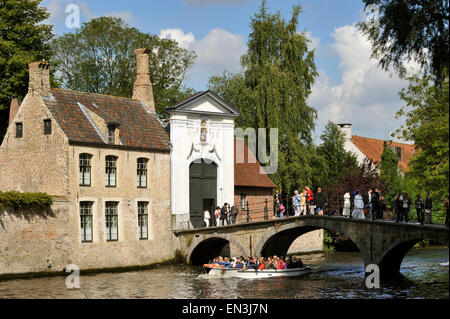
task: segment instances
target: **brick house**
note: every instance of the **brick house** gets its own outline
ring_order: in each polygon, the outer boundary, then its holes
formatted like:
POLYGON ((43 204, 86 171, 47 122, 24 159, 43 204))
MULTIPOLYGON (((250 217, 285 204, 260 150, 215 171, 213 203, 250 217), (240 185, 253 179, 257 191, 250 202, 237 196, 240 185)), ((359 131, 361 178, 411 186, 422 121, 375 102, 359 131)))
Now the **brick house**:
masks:
POLYGON ((15 190, 26 192, 45 192, 55 196, 55 203, 52 208, 55 218, 37 218, 28 222, 14 215, 1 219, 6 231, 0 233, 0 273, 16 273, 46 271, 47 259, 58 271, 71 262, 83 269, 118 267, 145 265, 171 259, 170 204, 170 152, 169 137, 155 112, 151 83, 148 72, 148 49, 137 49, 137 76, 134 85, 133 98, 125 98, 60 89, 51 88, 49 80, 49 64, 42 62, 29 63, 29 91, 21 104, 11 108, 11 122, 0 148, 0 191, 15 190))

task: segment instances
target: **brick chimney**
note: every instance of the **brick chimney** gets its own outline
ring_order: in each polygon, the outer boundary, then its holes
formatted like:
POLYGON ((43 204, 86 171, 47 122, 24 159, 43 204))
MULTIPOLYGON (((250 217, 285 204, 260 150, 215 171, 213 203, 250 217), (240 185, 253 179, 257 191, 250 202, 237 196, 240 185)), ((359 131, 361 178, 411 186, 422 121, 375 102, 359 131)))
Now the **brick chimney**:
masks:
POLYGON ((49 64, 45 62, 30 62, 29 65, 29 84, 28 93, 42 95, 51 95, 50 85, 49 68, 49 64))
POLYGON ((11 125, 17 112, 19 108, 19 103, 17 99, 15 98, 14 97, 11 101, 10 105, 9 116, 9 120, 8 125, 11 125))
POLYGON ((144 104, 146 108, 149 112, 155 112, 155 106, 153 94, 152 85, 149 74, 149 57, 148 53, 151 51, 147 48, 141 48, 134 51, 136 58, 136 79, 134 83, 133 92, 132 98, 140 100, 144 104))

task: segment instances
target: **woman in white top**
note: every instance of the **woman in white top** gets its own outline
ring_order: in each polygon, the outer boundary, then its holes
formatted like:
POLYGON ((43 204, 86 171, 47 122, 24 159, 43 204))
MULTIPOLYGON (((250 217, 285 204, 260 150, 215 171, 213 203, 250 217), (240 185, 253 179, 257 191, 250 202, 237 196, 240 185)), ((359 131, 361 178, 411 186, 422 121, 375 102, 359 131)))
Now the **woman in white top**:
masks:
POLYGON ((343 212, 343 216, 348 217, 350 216, 350 195, 347 191, 344 195, 344 201, 343 212))
POLYGON ((352 217, 354 218, 365 219, 364 212, 364 204, 363 199, 361 195, 359 195, 359 190, 356 190, 355 193, 354 205, 354 209, 352 213, 352 217))
POLYGON ((209 227, 210 220, 211 216, 210 215, 209 210, 205 209, 204 212, 204 221, 206 225, 206 227, 209 227))

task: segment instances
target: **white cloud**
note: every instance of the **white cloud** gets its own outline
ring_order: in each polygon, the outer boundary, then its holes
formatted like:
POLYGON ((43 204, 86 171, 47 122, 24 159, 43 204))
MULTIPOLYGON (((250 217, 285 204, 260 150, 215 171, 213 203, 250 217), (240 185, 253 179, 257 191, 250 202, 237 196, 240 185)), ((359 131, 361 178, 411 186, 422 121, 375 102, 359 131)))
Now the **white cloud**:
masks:
MULTIPOLYGON (((319 75, 313 87, 311 96, 309 98, 309 103, 318 110, 318 129, 323 128, 329 120, 335 123, 346 122, 353 124, 353 134, 382 139, 389 138, 390 134, 401 125, 401 120, 395 119, 395 114, 403 104, 399 97, 398 92, 409 83, 401 79, 397 75, 384 71, 378 67, 378 61, 371 58, 371 44, 359 31, 355 25, 347 25, 336 29, 332 36, 336 41, 330 46, 339 59, 339 70, 341 74, 341 82, 335 85, 330 85, 330 79, 324 70, 319 70, 319 75)), ((416 69, 412 63, 411 67, 416 69)))
POLYGON ((186 76, 189 81, 197 83, 202 86, 206 86, 209 77, 213 75, 219 75, 226 71, 235 73, 241 71, 240 57, 246 52, 246 47, 243 36, 239 34, 234 34, 222 29, 216 28, 209 31, 207 35, 197 41, 191 32, 187 33, 180 29, 165 29, 161 30, 159 36, 177 41, 181 47, 196 51, 197 57, 194 65, 188 72, 186 76))
POLYGON ((320 45, 320 38, 318 37, 313 37, 310 31, 304 31, 302 32, 305 37, 311 41, 308 44, 308 50, 312 50, 314 49, 317 51, 319 49, 320 45))

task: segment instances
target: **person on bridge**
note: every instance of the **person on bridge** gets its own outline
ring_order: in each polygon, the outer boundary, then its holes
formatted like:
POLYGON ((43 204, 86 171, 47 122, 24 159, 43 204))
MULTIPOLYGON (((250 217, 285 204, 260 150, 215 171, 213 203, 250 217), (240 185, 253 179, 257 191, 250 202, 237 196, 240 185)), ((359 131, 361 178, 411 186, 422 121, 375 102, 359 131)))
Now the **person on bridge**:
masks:
POLYGON ((215 212, 214 210, 214 215, 216 223, 216 226, 220 226, 220 220, 221 210, 219 206, 217 206, 215 212))
POLYGON ((231 223, 234 224, 236 223, 236 219, 238 214, 238 209, 234 203, 231 207, 230 211, 231 219, 231 223))
POLYGON ((205 227, 209 227, 210 223, 210 219, 211 217, 208 209, 205 209, 204 212, 204 217, 205 227))
POLYGON ((349 192, 347 192, 344 194, 344 198, 343 215, 345 217, 350 217, 350 211, 351 205, 350 200, 350 196, 349 192))
POLYGON ((274 200, 274 215, 278 217, 281 217, 279 216, 280 212, 279 210, 280 202, 280 195, 278 189, 275 191, 274 200))
POLYGON ((352 217, 355 218, 361 219, 365 219, 364 212, 364 202, 362 197, 359 193, 359 190, 357 190, 353 193, 355 194, 354 203, 354 209, 352 213, 352 217))
POLYGON ((313 204, 314 197, 312 192, 308 186, 305 186, 306 196, 307 194, 306 201, 306 205, 307 205, 306 209, 307 215, 312 214, 314 215, 314 212, 309 210, 311 209, 310 208, 313 204))
POLYGON ((425 223, 430 224, 432 224, 432 208, 433 204, 432 203, 432 199, 429 194, 429 192, 427 192, 426 195, 424 209, 425 207, 425 223))
POLYGON ((306 207, 307 193, 308 192, 304 191, 299 195, 301 195, 300 206, 300 215, 306 215, 306 207))
POLYGON ((220 215, 221 225, 225 225, 226 223, 228 226, 228 217, 229 219, 228 212, 229 212, 228 208, 228 204, 226 203, 224 203, 224 204, 220 211, 220 215))
POLYGON ((372 219, 374 220, 378 218, 379 216, 379 212, 381 209, 380 196, 378 192, 374 192, 373 194, 372 192, 372 219))
POLYGON ((316 211, 318 215, 323 215, 323 209, 326 205, 327 203, 326 198, 320 187, 317 190, 317 192, 314 197, 315 197, 316 211))
POLYGON ((363 199, 365 207, 365 214, 368 219, 371 219, 372 217, 372 196, 373 196, 372 192, 373 192, 372 188, 369 188, 367 192, 364 196, 363 199))
POLYGON ((424 202, 419 193, 416 197, 415 205, 417 217, 418 222, 422 225, 424 224, 424 202))
POLYGON ((292 197, 292 201, 294 209, 294 215, 296 216, 300 216, 300 203, 301 199, 300 195, 299 195, 297 190, 294 191, 294 196, 292 197))
POLYGON ((279 209, 279 218, 283 218, 284 217, 285 209, 284 205, 281 203, 280 202, 279 209))
POLYGON ((402 212, 403 218, 406 222, 407 224, 409 221, 409 212, 411 204, 411 200, 408 198, 408 194, 405 192, 403 195, 402 208, 402 212))

